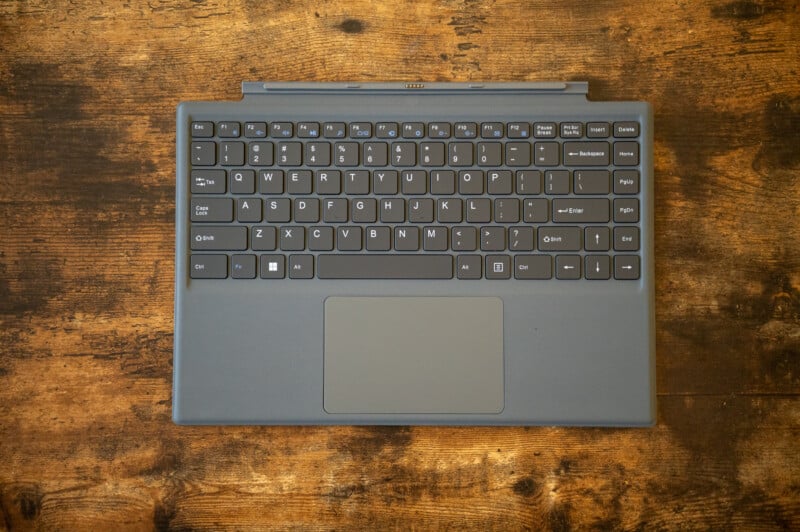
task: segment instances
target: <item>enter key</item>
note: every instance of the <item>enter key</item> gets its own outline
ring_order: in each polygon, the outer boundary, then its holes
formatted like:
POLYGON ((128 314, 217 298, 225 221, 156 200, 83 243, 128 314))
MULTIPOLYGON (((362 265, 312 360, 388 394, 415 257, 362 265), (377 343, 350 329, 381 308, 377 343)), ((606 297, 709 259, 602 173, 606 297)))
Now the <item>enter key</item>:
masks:
POLYGON ((553 200, 552 208, 553 222, 558 223, 605 223, 609 222, 610 216, 610 209, 609 200, 604 198, 565 198, 553 200))

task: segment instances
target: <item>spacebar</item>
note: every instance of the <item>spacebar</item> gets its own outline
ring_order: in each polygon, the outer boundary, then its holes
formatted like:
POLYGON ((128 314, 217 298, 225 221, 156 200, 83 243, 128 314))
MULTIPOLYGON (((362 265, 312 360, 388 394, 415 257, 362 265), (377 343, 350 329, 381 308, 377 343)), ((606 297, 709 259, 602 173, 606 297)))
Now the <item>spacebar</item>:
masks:
POLYGON ((324 279, 449 279, 453 278, 452 257, 448 255, 429 255, 425 254, 405 255, 343 255, 330 254, 318 256, 317 277, 324 279))

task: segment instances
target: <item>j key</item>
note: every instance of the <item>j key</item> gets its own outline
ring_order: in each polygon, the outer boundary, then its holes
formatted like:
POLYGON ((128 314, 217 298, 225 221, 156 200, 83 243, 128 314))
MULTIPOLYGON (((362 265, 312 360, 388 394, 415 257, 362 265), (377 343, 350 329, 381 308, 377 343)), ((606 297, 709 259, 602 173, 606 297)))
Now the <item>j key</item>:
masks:
POLYGON ((317 276, 322 279, 451 279, 453 275, 453 264, 452 257, 448 255, 414 254, 402 255, 383 255, 365 254, 349 255, 345 254, 339 255, 323 254, 318 257, 317 267, 318 271, 317 276))
POLYGON ((247 228, 243 226, 193 226, 190 233, 191 247, 192 250, 243 250, 247 249, 247 228))
POLYGON ((553 217, 553 221, 557 223, 606 223, 610 220, 609 204, 609 200, 604 198, 597 199, 581 198, 559 198, 553 200, 552 205, 553 217))
POLYGON ((198 222, 231 222, 233 219, 233 200, 229 198, 212 198, 200 197, 198 198, 192 198, 190 208, 191 216, 191 221, 198 222))
POLYGON ((566 165, 579 166, 607 166, 610 160, 609 149, 609 142, 564 142, 564 162, 566 165))

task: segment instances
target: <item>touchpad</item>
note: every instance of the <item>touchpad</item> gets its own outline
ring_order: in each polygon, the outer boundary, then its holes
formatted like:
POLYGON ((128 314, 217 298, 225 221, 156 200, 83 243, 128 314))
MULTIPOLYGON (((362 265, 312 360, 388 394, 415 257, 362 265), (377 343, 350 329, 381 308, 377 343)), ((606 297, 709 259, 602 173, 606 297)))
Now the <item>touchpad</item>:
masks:
POLYGON ((498 413, 504 408, 503 363, 503 305, 501 299, 494 297, 330 297, 325 300, 324 327, 324 409, 330 413, 412 413, 473 414, 498 413))

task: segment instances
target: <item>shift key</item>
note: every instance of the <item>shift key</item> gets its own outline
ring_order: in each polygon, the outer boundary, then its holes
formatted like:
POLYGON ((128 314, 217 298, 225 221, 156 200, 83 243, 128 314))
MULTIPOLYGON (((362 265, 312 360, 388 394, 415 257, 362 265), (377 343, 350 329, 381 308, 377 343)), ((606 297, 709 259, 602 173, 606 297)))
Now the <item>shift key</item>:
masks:
POLYGON ((563 146, 564 154, 564 164, 572 166, 608 166, 610 161, 610 148, 608 142, 565 142, 563 146))
POLYGON ((243 250, 247 249, 247 228, 243 226, 192 226, 190 238, 192 250, 243 250))

